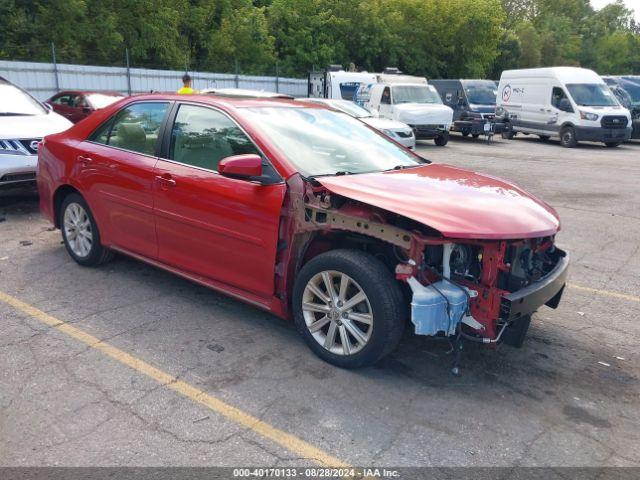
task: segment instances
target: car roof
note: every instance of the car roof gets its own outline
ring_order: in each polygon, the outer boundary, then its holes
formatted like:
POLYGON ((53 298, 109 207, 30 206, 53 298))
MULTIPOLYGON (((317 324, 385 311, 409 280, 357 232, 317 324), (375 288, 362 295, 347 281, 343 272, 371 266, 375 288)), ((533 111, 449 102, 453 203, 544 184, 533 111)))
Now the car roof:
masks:
POLYGON ((110 96, 116 96, 123 97, 127 95, 119 92, 112 91, 86 90, 64 90, 52 95, 55 96, 70 94, 83 95, 98 94, 110 96))
POLYGON ((165 100, 174 101, 189 102, 189 101, 206 104, 233 108, 272 107, 318 108, 327 108, 322 105, 316 103, 306 102, 299 102, 292 99, 282 98, 264 98, 246 97, 224 96, 205 94, 188 94, 188 95, 173 93, 155 93, 151 94, 143 94, 133 96, 138 101, 142 100, 149 101, 165 100))
POLYGON ((253 98, 285 98, 290 99, 295 98, 291 95, 282 93, 259 90, 232 88, 208 88, 200 90, 199 94, 211 94, 223 96, 253 98))

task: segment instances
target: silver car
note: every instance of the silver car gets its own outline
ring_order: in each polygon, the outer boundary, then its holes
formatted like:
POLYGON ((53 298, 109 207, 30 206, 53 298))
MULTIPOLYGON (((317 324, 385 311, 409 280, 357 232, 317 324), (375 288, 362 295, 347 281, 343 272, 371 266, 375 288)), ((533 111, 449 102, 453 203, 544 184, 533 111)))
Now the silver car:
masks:
POLYGON ((37 154, 38 144, 44 136, 63 131, 72 126, 71 122, 54 112, 23 90, 0 77, 0 189, 25 185, 34 183, 37 163, 37 154))
POLYGON ((300 98, 299 101, 323 104, 352 116, 360 120, 383 133, 395 141, 410 149, 415 149, 416 140, 412 128, 408 125, 398 121, 375 116, 367 110, 353 102, 348 100, 316 98, 300 98))

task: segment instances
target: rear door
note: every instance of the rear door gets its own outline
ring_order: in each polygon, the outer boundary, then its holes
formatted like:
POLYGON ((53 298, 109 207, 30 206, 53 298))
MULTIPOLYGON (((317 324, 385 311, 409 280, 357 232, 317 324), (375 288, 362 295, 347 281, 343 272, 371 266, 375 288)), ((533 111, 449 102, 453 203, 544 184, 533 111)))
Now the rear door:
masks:
POLYGON ((77 177, 82 184, 103 236, 105 243, 153 259, 157 258, 157 242, 152 209, 153 205, 152 191, 158 144, 159 133, 169 109, 169 101, 139 102, 127 105, 97 129, 80 147, 76 160, 79 171, 77 177))
POLYGON ((250 292, 260 297, 270 297, 274 291, 274 273, 280 215, 286 187, 284 183, 244 131, 226 113, 211 107, 186 103, 177 105, 172 116, 174 120, 168 125, 163 152, 155 168, 154 197, 154 213, 157 227, 160 261, 181 270, 250 292), (263 169, 273 175, 275 183, 266 185, 250 181, 225 177, 217 173, 218 163, 227 156, 254 153, 263 156, 263 169))

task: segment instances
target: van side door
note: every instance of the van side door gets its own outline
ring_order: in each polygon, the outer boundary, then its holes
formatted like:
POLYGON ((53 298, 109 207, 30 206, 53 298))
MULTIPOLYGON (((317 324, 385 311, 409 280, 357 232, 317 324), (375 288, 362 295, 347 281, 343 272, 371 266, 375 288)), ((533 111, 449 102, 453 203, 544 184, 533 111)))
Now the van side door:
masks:
POLYGON ((559 86, 554 86, 551 92, 550 107, 545 110, 545 116, 547 120, 547 130, 554 133, 559 133, 560 127, 565 121, 573 116, 574 111, 568 96, 564 89, 559 86))

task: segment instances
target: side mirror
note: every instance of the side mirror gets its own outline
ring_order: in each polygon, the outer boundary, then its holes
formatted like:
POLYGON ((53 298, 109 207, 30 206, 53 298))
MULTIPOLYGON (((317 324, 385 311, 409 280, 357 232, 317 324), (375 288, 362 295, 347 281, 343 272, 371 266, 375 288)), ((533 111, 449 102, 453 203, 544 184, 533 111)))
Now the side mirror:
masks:
POLYGON ((54 110, 53 107, 50 103, 46 102, 45 101, 44 105, 49 111, 53 111, 54 110))
POLYGON ((223 176, 241 179, 250 179, 253 177, 260 177, 262 174, 262 159, 259 155, 253 154, 245 154, 226 157, 219 162, 218 171, 223 176))
POLYGON ((559 103, 559 110, 566 112, 571 112, 574 110, 573 109, 570 102, 567 98, 562 98, 559 103))
POLYGON ((464 106, 466 102, 465 101, 464 97, 459 97, 458 100, 458 105, 463 106, 464 106))
POLYGON ((92 111, 90 107, 83 107, 82 109, 83 113, 88 114, 92 113, 92 111))

